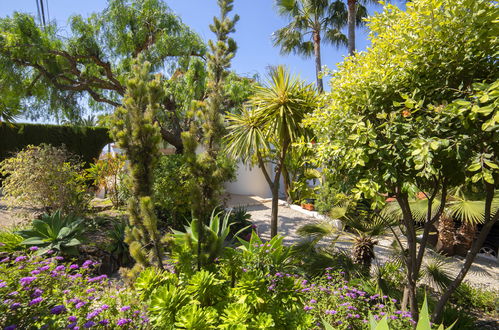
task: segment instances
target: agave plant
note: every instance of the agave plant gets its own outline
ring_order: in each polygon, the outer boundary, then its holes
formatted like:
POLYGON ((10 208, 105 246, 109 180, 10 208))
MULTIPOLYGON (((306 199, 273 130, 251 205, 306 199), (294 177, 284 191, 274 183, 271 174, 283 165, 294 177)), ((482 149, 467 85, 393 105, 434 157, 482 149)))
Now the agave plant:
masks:
POLYGON ((44 254, 51 250, 59 252, 63 254, 73 255, 78 254, 77 246, 81 244, 83 233, 83 219, 67 215, 62 215, 59 210, 49 215, 45 214, 39 219, 34 219, 31 225, 32 229, 22 230, 18 232, 24 239, 21 243, 22 245, 39 247, 36 253, 40 255, 44 254))
MULTIPOLYGON (((215 259, 224 255, 225 248, 231 244, 231 240, 229 240, 230 228, 233 223, 229 223, 230 213, 226 213, 223 217, 221 212, 218 213, 214 210, 211 215, 209 225, 203 224, 203 239, 200 245, 200 253, 198 253, 199 233, 199 221, 195 219, 185 226, 185 232, 173 230, 173 234, 169 236, 172 243, 172 256, 179 262, 185 261, 185 263, 190 263, 189 259, 193 260, 194 256, 197 258, 200 265, 205 266, 212 264, 215 259)), ((239 233, 248 227, 244 227, 233 235, 237 237, 239 233)))

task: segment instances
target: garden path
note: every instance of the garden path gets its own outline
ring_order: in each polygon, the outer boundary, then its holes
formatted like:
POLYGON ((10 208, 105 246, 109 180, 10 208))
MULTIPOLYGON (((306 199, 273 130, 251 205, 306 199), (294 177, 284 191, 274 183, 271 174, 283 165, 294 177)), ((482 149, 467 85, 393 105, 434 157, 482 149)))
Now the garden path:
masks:
MULTIPOLYGON (((492 289, 499 290, 499 262, 488 258, 478 256, 469 271, 465 279, 471 285, 491 290, 492 289)), ((282 204, 279 207, 279 224, 278 231, 280 235, 284 236, 284 243, 290 245, 299 242, 301 238, 296 232, 299 227, 308 223, 313 223, 319 221, 315 218, 311 217, 282 204)), ((246 206, 248 213, 252 216, 251 220, 257 227, 258 234, 264 239, 269 240, 270 234, 271 202, 264 202, 246 206)), ((389 235, 380 239, 378 244, 375 248, 376 262, 383 264, 389 259, 392 252, 391 244, 392 240, 389 235)), ((448 257, 446 267, 449 273, 454 276, 458 273, 465 258, 457 257, 448 257)), ((348 252, 352 243, 346 242, 337 242, 335 247, 348 252)), ((426 255, 436 254, 430 250, 426 255)))

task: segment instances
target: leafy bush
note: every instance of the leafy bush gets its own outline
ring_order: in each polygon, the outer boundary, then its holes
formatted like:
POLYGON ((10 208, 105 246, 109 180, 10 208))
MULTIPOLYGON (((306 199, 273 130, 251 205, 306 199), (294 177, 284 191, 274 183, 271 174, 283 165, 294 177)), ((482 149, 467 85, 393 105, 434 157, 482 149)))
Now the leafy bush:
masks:
POLYGON ((25 247, 20 243, 23 241, 23 237, 17 233, 13 230, 5 229, 1 229, 0 232, 0 252, 4 252, 11 253, 15 251, 21 250, 25 247))
POLYGON ((236 233, 240 233, 237 236, 248 241, 251 236, 252 232, 256 227, 250 220, 252 215, 248 213, 246 208, 242 207, 238 207, 230 210, 229 212, 230 237, 234 237, 236 233))
POLYGON ((280 274, 272 275, 250 270, 241 273, 234 285, 230 286, 230 279, 224 276, 222 271, 214 273, 206 270, 202 270, 188 277, 174 273, 146 270, 146 275, 141 275, 137 280, 136 287, 140 289, 144 297, 148 297, 149 313, 153 326, 162 329, 206 329, 210 328, 235 329, 307 329, 311 323, 311 317, 304 311, 299 291, 299 281, 294 277, 290 275, 285 276, 280 274))
POLYGON ((477 288, 473 287, 467 283, 463 283, 458 287, 457 291, 452 300, 457 306, 461 306, 470 310, 474 310, 482 312, 492 313, 494 312, 499 313, 499 291, 490 291, 477 288))
POLYGON ((60 209, 63 213, 81 214, 87 210, 90 197, 86 191, 85 178, 81 175, 82 167, 73 155, 69 154, 64 147, 55 147, 44 144, 39 146, 28 146, 13 157, 6 159, 0 163, 0 175, 7 176, 3 183, 3 191, 7 204, 12 207, 17 206, 42 209, 49 212, 60 209))
POLYGON ((72 216, 63 216, 60 211, 57 211, 50 215, 45 214, 39 219, 32 220, 31 229, 23 230, 17 232, 26 239, 21 242, 22 245, 42 247, 36 251, 39 256, 50 251, 56 251, 62 254, 71 255, 78 254, 77 246, 81 244, 82 236, 82 227, 83 219, 72 216))
POLYGON ((190 214, 191 210, 190 199, 190 192, 187 186, 188 175, 183 155, 167 155, 160 158, 154 172, 153 197, 156 204, 160 219, 165 220, 166 225, 178 230, 182 228, 190 214))
POLYGON ((97 265, 91 261, 85 261, 82 265, 66 263, 62 263, 62 257, 45 257, 30 255, 22 255, 0 260, 0 296, 3 300, 0 306, 0 327, 7 329, 36 329, 43 328, 56 329, 71 328, 86 328, 97 325, 109 328, 114 328, 121 326, 128 328, 142 327, 147 322, 147 318, 143 311, 143 307, 130 290, 119 288, 107 279, 106 275, 92 276, 92 268, 97 265))
POLYGON ((324 214, 328 214, 336 207, 341 207, 345 204, 349 202, 348 196, 340 192, 336 185, 335 185, 327 181, 319 188, 317 200, 315 203, 315 206, 318 211, 324 214))
POLYGON ((89 177, 97 187, 104 187, 108 196, 112 202, 114 207, 118 207, 125 204, 126 200, 122 198, 123 195, 121 194, 119 189, 120 181, 125 170, 125 156, 116 154, 107 153, 104 157, 99 159, 88 168, 86 170, 88 179, 89 177))

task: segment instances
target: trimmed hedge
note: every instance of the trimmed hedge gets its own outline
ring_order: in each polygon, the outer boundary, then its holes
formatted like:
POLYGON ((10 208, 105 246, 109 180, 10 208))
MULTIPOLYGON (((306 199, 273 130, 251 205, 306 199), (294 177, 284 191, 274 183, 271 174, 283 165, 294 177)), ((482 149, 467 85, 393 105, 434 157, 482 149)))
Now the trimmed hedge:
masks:
POLYGON ((92 163, 94 159, 98 158, 103 147, 112 141, 107 128, 87 127, 79 127, 63 125, 33 124, 12 124, 0 123, 0 161, 11 156, 28 145, 39 145, 43 143, 50 144, 54 146, 61 146, 63 143, 69 151, 80 156, 85 163, 92 163))

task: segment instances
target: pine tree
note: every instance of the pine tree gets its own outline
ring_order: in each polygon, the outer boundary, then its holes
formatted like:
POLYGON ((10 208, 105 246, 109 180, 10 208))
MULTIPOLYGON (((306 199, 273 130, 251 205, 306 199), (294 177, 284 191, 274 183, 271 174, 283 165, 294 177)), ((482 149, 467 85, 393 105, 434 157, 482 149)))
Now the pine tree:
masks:
POLYGON ((124 97, 123 106, 116 109, 113 124, 112 134, 119 147, 124 149, 129 163, 131 174, 131 187, 133 195, 128 202, 128 208, 130 220, 130 226, 127 230, 125 240, 129 245, 131 255, 137 262, 138 266, 149 266, 155 263, 159 268, 163 268, 162 262, 163 254, 160 244, 160 234, 157 227, 157 221, 152 200, 153 169, 159 158, 159 144, 161 137, 158 125, 152 121, 159 108, 159 102, 163 92, 160 81, 159 76, 153 77, 150 72, 152 66, 149 62, 138 59, 133 66, 132 74, 127 83, 127 92, 124 97))
MULTIPOLYGON (((197 117, 189 132, 183 133, 182 137, 184 145, 185 155, 190 174, 191 199, 192 213, 195 220, 205 223, 215 207, 219 206, 223 190, 223 184, 233 176, 233 164, 220 154, 220 142, 225 130, 223 117, 224 113, 223 103, 226 96, 223 89, 224 83, 227 76, 231 60, 234 56, 237 47, 235 41, 227 35, 235 31, 234 27, 239 18, 236 14, 233 18, 227 17, 233 8, 233 0, 219 0, 218 4, 220 8, 220 17, 214 17, 214 22, 210 26, 211 31, 216 34, 217 40, 208 42, 210 52, 207 57, 208 76, 207 97, 197 113, 197 117), (202 149, 202 153, 197 154, 198 149, 202 149), (200 128, 196 125, 201 123, 200 128)), ((203 226, 198 226, 198 257, 200 254, 203 241, 203 226)), ((198 259, 198 268, 201 267, 199 257, 198 259)))

